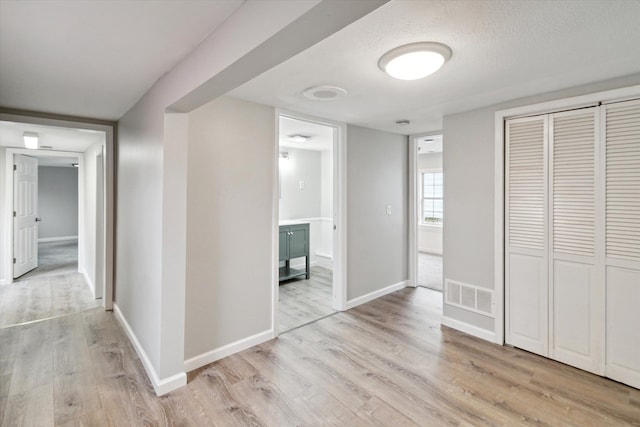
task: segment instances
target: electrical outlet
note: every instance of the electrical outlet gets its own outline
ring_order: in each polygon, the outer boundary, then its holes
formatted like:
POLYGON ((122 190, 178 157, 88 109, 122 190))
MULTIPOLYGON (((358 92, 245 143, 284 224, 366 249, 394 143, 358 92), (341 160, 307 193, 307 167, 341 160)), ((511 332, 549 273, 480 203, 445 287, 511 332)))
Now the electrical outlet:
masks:
POLYGON ((391 205, 386 205, 386 213, 387 215, 391 215, 391 205))

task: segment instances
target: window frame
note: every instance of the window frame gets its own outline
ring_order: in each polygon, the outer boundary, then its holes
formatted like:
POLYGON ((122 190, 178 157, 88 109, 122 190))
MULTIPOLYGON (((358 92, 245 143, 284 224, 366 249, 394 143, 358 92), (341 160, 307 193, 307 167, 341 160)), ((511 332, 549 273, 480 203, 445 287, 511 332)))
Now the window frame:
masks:
MULTIPOLYGON (((430 197, 429 200, 441 200, 443 204, 443 217, 441 221, 437 222, 424 222, 424 203, 425 199, 424 194, 424 174, 433 174, 438 173, 443 174, 443 170, 441 167, 437 169, 419 169, 418 173, 419 179, 418 191, 419 193, 419 219, 418 224, 422 226, 433 227, 437 227, 442 228, 444 221, 444 194, 440 198, 434 197, 430 197)), ((443 191, 444 189, 444 179, 443 181, 443 191)))

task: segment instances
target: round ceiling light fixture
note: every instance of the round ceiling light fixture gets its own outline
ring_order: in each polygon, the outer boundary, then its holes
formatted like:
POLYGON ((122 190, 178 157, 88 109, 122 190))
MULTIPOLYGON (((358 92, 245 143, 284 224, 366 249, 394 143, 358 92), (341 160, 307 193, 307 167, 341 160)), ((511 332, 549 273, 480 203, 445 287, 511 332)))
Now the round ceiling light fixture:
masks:
POLYGON ((319 86, 315 86, 307 89, 303 91, 303 95, 307 98, 312 100, 323 101, 330 101, 339 98, 344 97, 347 93, 346 89, 334 86, 323 85, 319 86))
POLYGON ((444 44, 432 42, 419 42, 401 46, 393 49, 384 54, 380 59, 378 63, 379 68, 388 74, 392 77, 403 80, 416 80, 427 76, 440 69, 451 56, 452 52, 450 48, 444 44))

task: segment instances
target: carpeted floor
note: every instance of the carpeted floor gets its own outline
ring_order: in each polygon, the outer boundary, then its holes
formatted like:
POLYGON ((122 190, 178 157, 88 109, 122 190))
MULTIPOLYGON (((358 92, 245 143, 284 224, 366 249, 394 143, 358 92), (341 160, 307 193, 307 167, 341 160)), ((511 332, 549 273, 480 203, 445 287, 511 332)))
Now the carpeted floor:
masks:
POLYGON ((428 253, 419 252, 418 257, 418 285, 439 291, 443 291, 443 279, 442 260, 442 256, 428 253))

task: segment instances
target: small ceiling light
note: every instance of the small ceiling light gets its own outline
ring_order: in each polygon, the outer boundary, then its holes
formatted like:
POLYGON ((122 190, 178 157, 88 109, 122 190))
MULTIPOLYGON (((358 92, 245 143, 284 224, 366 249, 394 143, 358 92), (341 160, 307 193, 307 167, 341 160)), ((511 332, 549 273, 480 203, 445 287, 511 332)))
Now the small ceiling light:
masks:
POLYGON ((322 85, 309 88, 303 91, 303 96, 309 99, 319 101, 329 101, 346 96, 347 92, 345 89, 334 86, 322 85))
POLYGON ((298 134, 288 135, 288 140, 292 142, 298 143, 302 143, 307 141, 312 137, 305 135, 298 134))
POLYGON ((410 124, 410 121, 405 119, 401 119, 403 120, 397 120, 395 123, 396 125, 401 126, 405 126, 410 124))
POLYGON ((403 80, 416 80, 427 76, 440 69, 451 56, 452 52, 450 48, 443 44, 432 42, 420 42, 401 46, 391 50, 384 54, 379 60, 378 65, 380 69, 395 78, 403 80))
POLYGON ((24 132, 23 135, 24 144, 27 149, 38 149, 38 134, 34 132, 24 132))

